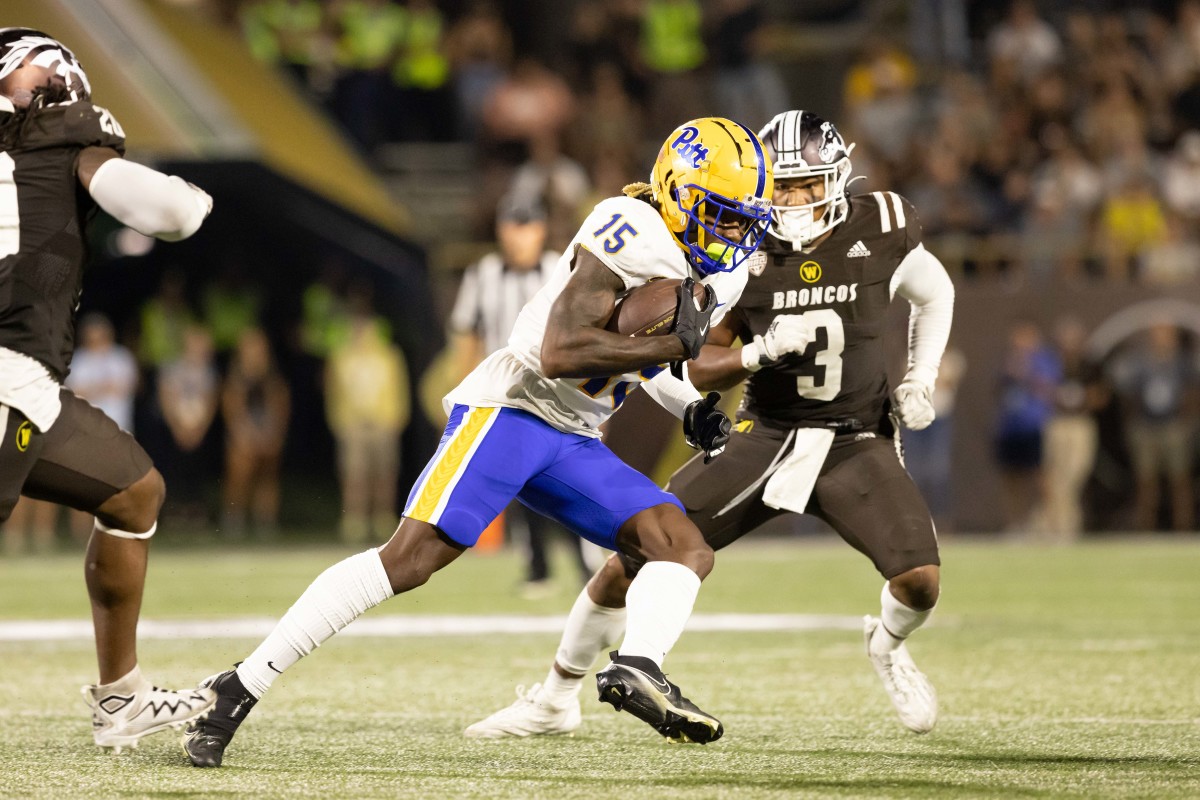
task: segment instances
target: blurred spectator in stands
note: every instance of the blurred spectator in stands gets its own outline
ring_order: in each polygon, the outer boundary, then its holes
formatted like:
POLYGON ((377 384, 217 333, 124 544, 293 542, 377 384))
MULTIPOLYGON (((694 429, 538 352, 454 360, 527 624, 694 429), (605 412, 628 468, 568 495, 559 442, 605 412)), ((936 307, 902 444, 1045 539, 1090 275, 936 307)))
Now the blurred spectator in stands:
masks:
POLYGON ((972 235, 987 232, 990 209, 987 196, 981 183, 965 170, 957 153, 935 141, 930 143, 925 153, 924 172, 908 186, 905 194, 919 211, 925 236, 938 239, 938 253, 949 262, 966 264, 972 272, 981 268, 979 253, 972 235))
POLYGON ((1086 330, 1078 318, 1066 317, 1057 322, 1053 340, 1061 370, 1055 391, 1053 414, 1046 424, 1044 445, 1046 501, 1043 517, 1038 527, 1048 541, 1068 541, 1076 539, 1084 530, 1083 492, 1094 465, 1098 443, 1098 434, 1095 414, 1105 401, 1096 365, 1090 362, 1085 351, 1086 330))
POLYGON ((349 336, 345 342, 333 348, 326 363, 325 382, 325 404, 328 423, 335 439, 342 500, 341 537, 346 543, 360 544, 369 540, 384 541, 392 534, 399 520, 396 509, 397 484, 401 460, 400 437, 409 420, 411 412, 408 371, 403 354, 390 340, 388 326, 370 312, 369 298, 360 294, 349 317, 349 336))
POLYGON ((1003 483, 1007 532, 1027 533, 1044 506, 1043 456, 1045 427, 1053 411, 1054 397, 1062 367, 1053 351, 1044 344, 1040 328, 1031 320, 1020 320, 1012 326, 999 380, 999 412, 994 442, 996 460, 1003 483))
POLYGON ((453 24, 446 37, 446 51, 452 72, 456 112, 457 138, 463 141, 475 141, 482 123, 483 110, 489 98, 503 80, 512 56, 512 37, 494 0, 474 0, 464 15, 453 24))
POLYGON ((1098 235, 1106 272, 1112 278, 1127 280, 1135 273, 1140 255, 1149 248, 1162 244, 1167 238, 1166 215, 1149 179, 1144 176, 1132 176, 1120 190, 1110 195, 1103 204, 1100 215, 1098 235))
POLYGON ((334 115, 361 150, 369 156, 389 136, 387 113, 394 101, 390 69, 397 54, 407 21, 403 9, 388 0, 335 0, 329 7, 330 25, 336 37, 334 44, 334 62, 337 68, 337 76, 329 105, 334 115))
POLYGON ((1139 280, 1148 285, 1166 287, 1193 284, 1200 275, 1200 241, 1197 237, 1195 226, 1176 215, 1170 213, 1166 218, 1165 236, 1161 242, 1149 246, 1141 253, 1139 280))
POLYGON ((1190 129, 1180 136, 1169 158, 1164 161, 1162 190, 1167 207, 1189 223, 1194 224, 1200 221, 1200 131, 1190 129))
POLYGON ((954 530, 954 476, 953 447, 955 435, 955 409, 958 389, 966 369, 965 354, 959 349, 952 346, 945 350, 938 373, 932 400, 936 416, 934 422, 922 430, 903 430, 902 437, 905 465, 926 500, 939 534, 954 530))
POLYGON ((247 511, 252 516, 256 530, 261 535, 272 535, 277 525, 280 494, 279 481, 280 463, 290 415, 290 392, 285 380, 274 365, 269 341, 262 330, 254 328, 243 332, 231 362, 222 393, 221 405, 226 435, 226 458, 222 528, 228 536, 239 537, 245 534, 247 511))
POLYGON ((285 68, 303 86, 322 97, 328 91, 330 39, 324 23, 324 9, 321 0, 253 0, 242 7, 241 18, 243 33, 252 52, 259 60, 285 68))
POLYGON ((57 523, 61 506, 21 495, 9 517, 0 527, 3 537, 3 552, 5 556, 16 556, 31 552, 35 554, 44 554, 54 551, 57 523))
POLYGON ((893 164, 898 164, 908 156, 909 146, 920 117, 920 109, 915 91, 917 80, 916 68, 911 58, 895 44, 881 37, 872 37, 865 45, 861 53, 848 69, 844 83, 844 96, 849 124, 853 137, 893 164))
POLYGON ((1046 69, 1060 63, 1063 49, 1061 40, 1054 28, 1039 16, 1034 0, 1013 0, 1007 18, 989 32, 987 42, 988 54, 993 63, 1000 62, 1012 64, 1019 80, 1024 83, 1031 82, 1046 69))
POLYGON ((172 480, 172 490, 166 502, 165 513, 196 523, 206 522, 208 515, 205 493, 213 464, 210 435, 218 408, 220 393, 220 379, 214 356, 213 338, 203 325, 193 324, 185 329, 183 351, 180 357, 163 366, 158 381, 158 403, 169 433, 168 456, 160 461, 166 479, 172 480))
POLYGON ((1055 127, 1045 131, 1043 145, 1049 156, 1035 169, 1031 184, 1031 200, 1023 215, 1021 248, 1026 268, 1033 279, 1040 282, 1060 276, 1072 281, 1083 277, 1088 255, 1086 249, 1092 217, 1101 200, 1103 186, 1099 170, 1085 158, 1064 129, 1055 127))
POLYGON ((620 69, 612 62, 599 62, 589 73, 589 90, 579 101, 579 111, 571 132, 571 138, 583 161, 590 164, 602 153, 619 154, 631 160, 640 156, 639 148, 644 138, 643 113, 624 88, 620 69))
POLYGON ((1180 330, 1169 321, 1156 321, 1121 355, 1112 361, 1110 373, 1124 416, 1125 436, 1135 480, 1135 526, 1142 531, 1157 530, 1161 478, 1166 477, 1170 488, 1170 525, 1176 531, 1190 531, 1194 524, 1194 501, 1192 489, 1192 472, 1200 382, 1194 354, 1183 347, 1180 330))
MULTIPOLYGON (((65 385, 81 398, 103 411, 123 430, 132 433, 134 425, 134 403, 139 381, 139 373, 136 359, 128 349, 117 342, 114 328, 109 318, 98 312, 90 312, 81 317, 77 326, 77 346, 65 385)), ((70 515, 70 526, 73 537, 85 544, 93 528, 93 515, 73 510, 70 515)))
POLYGON ((449 80, 450 66, 444 49, 445 22, 441 12, 432 0, 407 0, 404 5, 404 22, 392 71, 392 79, 399 92, 394 108, 393 137, 400 141, 452 141, 455 131, 454 100, 449 80))
POLYGON ((81 317, 77 326, 78 344, 65 385, 86 401, 103 411, 124 431, 133 432, 134 400, 138 384, 138 370, 135 358, 127 348, 116 342, 115 331, 110 320, 100 312, 90 312, 81 317))
POLYGON ((349 317, 345 302, 340 293, 346 280, 346 266, 336 256, 326 257, 321 267, 321 276, 305 288, 301 298, 300 349, 310 358, 323 361, 331 351, 348 337, 349 317))
POLYGON ((484 108, 483 124, 486 135, 495 143, 502 145, 519 145, 517 163, 528 155, 534 141, 541 138, 549 138, 557 142, 572 119, 574 112, 574 101, 571 91, 563 79, 535 60, 525 56, 518 61, 511 72, 495 90, 484 108))
POLYGON ((247 283, 248 276, 251 272, 241 263, 229 262, 204 288, 201 299, 202 322, 211 338, 211 346, 220 357, 222 366, 235 347, 240 336, 246 329, 258 326, 261 303, 261 297, 258 290, 247 283))
MULTIPOLYGON (((502 199, 497 210, 496 236, 499 248, 470 266, 464 274, 449 322, 451 338, 459 379, 466 376, 479 363, 506 344, 521 308, 542 288, 560 255, 545 248, 548 229, 545 209, 523 195, 510 195, 502 199)), ((579 566, 582 580, 586 581, 592 572, 584 562, 579 538, 558 530, 557 524, 513 502, 506 510, 506 525, 511 535, 514 530, 528 530, 524 542, 527 559, 525 592, 533 596, 548 587, 550 575, 547 557, 547 539, 557 531, 564 535, 558 537, 570 547, 579 566)))
POLYGON ((783 108, 791 107, 789 95, 777 68, 766 58, 766 11, 761 0, 718 0, 713 7, 708 20, 708 48, 715 71, 713 87, 714 113, 756 128, 783 108))
POLYGON ((971 54, 971 46, 965 0, 914 0, 909 5, 909 47, 922 66, 936 70, 961 67, 968 64, 971 54))
POLYGON ((708 84, 701 72, 708 57, 703 35, 703 9, 699 0, 644 0, 641 19, 640 46, 640 62, 647 72, 649 93, 647 99, 648 127, 650 131, 669 131, 681 121, 691 119, 705 114, 709 101, 708 84))
POLYGON ((195 321, 195 317, 188 303, 185 293, 186 279, 184 273, 177 268, 169 268, 163 276, 158 293, 143 304, 140 314, 140 331, 138 357, 140 364, 155 371, 167 362, 177 359, 182 351, 184 329, 195 321))
POLYGON ((542 203, 546 210, 547 240, 551 248, 562 250, 573 238, 587 210, 586 204, 590 197, 591 185, 586 169, 576 161, 560 151, 556 140, 548 136, 536 139, 533 143, 529 160, 519 166, 513 174, 508 192, 512 196, 526 199, 527 203, 542 203))

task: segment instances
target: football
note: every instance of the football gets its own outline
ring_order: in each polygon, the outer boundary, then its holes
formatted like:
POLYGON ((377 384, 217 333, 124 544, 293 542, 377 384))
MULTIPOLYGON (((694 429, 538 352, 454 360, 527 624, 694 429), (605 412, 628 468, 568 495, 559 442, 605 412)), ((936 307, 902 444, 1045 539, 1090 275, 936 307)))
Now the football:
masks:
MULTIPOLYGON (((613 313, 605 327, 609 331, 629 336, 657 336, 669 333, 674 320, 677 303, 677 289, 681 283, 682 279, 654 279, 625 293, 618 301, 613 313)), ((705 296, 705 286, 697 282, 692 290, 697 303, 703 303, 705 296)))

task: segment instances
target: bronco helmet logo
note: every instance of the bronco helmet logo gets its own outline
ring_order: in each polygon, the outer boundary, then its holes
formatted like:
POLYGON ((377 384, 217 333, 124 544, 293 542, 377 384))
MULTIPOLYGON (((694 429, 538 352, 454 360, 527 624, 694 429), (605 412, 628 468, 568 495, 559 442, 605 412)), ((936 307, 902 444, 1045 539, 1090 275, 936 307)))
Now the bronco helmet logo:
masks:
POLYGON ((817 262, 809 260, 805 262, 800 266, 799 271, 800 276, 803 281, 810 284, 818 282, 822 276, 822 271, 820 266, 817 262))

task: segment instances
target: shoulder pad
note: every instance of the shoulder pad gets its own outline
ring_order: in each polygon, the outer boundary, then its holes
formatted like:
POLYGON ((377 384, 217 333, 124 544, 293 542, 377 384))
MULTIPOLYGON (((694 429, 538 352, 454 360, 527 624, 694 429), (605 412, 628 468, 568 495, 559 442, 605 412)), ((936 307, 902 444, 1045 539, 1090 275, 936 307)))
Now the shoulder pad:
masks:
POLYGON ((910 226, 916 231, 920 230, 914 207, 908 200, 895 192, 887 191, 875 191, 863 197, 868 197, 874 202, 879 214, 879 223, 881 232, 886 233, 901 230, 907 230, 910 226))
POLYGON ((674 243, 665 224, 656 210, 644 201, 622 196, 601 201, 585 220, 575 240, 595 255, 621 277, 627 287, 638 285, 653 277, 684 277, 688 272, 682 253, 674 243))
POLYGON ((125 138, 123 129, 109 111, 84 101, 51 106, 37 112, 37 117, 22 144, 22 149, 40 149, 56 147, 80 147, 99 146, 112 148, 123 154, 125 149, 125 138))

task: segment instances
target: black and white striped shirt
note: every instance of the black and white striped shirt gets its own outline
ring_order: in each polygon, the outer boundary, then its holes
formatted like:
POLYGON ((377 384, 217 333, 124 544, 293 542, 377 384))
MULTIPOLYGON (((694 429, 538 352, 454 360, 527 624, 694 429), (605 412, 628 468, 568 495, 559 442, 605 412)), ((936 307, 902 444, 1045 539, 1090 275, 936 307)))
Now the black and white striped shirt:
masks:
POLYGON ((507 269, 499 253, 490 253, 466 269, 450 318, 450 327, 454 332, 478 335, 483 341, 485 354, 490 354, 506 345, 520 311, 545 283, 560 254, 548 251, 543 254, 538 268, 525 271, 507 269))

